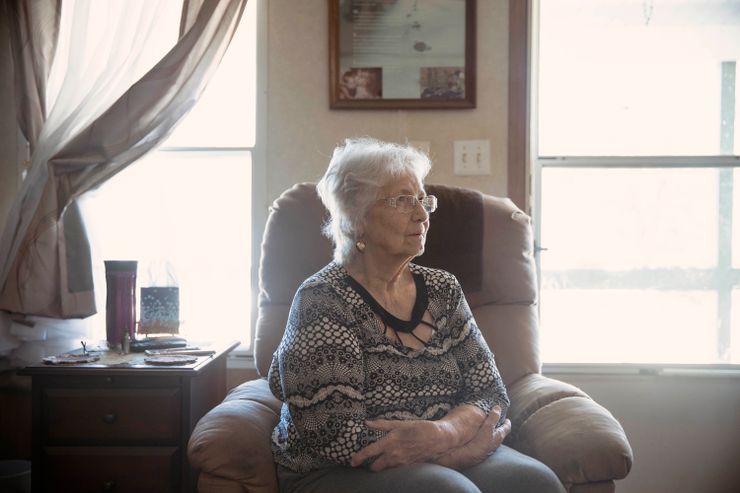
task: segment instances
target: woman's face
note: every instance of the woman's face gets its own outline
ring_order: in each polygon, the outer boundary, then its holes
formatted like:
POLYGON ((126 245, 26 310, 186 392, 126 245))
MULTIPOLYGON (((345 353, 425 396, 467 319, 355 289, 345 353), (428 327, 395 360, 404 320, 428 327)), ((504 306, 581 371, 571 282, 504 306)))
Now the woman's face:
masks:
MULTIPOLYGON (((429 228, 429 215, 418 201, 410 213, 402 213, 399 209, 389 206, 384 200, 380 200, 371 206, 368 213, 362 239, 366 245, 365 254, 379 255, 393 257, 405 260, 409 260, 423 253, 427 232, 429 228)), ((420 199, 426 195, 422 185, 414 178, 410 176, 404 176, 381 189, 380 197, 384 199, 396 197, 400 195, 412 195, 420 199)))

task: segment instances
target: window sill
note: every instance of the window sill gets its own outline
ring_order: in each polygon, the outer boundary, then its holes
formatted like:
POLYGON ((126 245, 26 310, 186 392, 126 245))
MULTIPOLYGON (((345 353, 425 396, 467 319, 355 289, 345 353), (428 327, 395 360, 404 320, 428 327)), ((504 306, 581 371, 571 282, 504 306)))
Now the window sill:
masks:
POLYGON ((726 364, 706 365, 690 364, 681 365, 677 364, 670 365, 666 364, 609 364, 587 363, 543 363, 541 372, 546 376, 557 374, 600 375, 627 375, 648 376, 685 377, 740 378, 740 365, 726 364))
POLYGON ((227 356, 227 369, 256 369, 254 358, 251 348, 249 348, 243 345, 240 345, 227 356))

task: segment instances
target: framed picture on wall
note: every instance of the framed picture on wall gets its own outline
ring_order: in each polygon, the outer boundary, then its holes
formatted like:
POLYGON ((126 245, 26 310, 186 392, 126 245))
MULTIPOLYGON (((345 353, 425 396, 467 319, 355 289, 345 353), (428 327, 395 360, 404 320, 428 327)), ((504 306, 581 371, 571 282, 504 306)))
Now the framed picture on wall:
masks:
POLYGON ((475 0, 329 0, 330 107, 334 109, 372 109, 475 108, 475 62, 476 58, 475 33, 475 0))

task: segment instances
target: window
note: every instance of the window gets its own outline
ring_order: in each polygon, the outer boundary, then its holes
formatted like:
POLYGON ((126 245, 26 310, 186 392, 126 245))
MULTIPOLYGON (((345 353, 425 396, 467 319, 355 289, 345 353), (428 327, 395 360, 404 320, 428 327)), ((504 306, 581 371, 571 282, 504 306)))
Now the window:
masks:
POLYGON ((612 0, 598 3, 589 0, 550 0, 538 2, 537 21, 536 120, 533 200, 541 284, 540 296, 543 360, 552 363, 740 364, 740 180, 735 180, 740 127, 736 122, 736 62, 740 54, 740 1, 696 0, 612 0))
MULTIPOLYGON (((105 339, 105 276, 103 259, 133 259, 139 261, 137 288, 157 282, 149 273, 167 261, 176 277, 180 293, 180 334, 191 340, 240 340, 244 346, 250 346, 251 196, 252 158, 255 146, 256 66, 256 1, 249 1, 242 17, 240 25, 220 66, 197 104, 162 146, 114 177, 97 190, 84 196, 82 205, 92 246, 98 314, 91 318, 95 335, 105 339)), ((179 12, 179 2, 173 2, 175 19, 179 12)))

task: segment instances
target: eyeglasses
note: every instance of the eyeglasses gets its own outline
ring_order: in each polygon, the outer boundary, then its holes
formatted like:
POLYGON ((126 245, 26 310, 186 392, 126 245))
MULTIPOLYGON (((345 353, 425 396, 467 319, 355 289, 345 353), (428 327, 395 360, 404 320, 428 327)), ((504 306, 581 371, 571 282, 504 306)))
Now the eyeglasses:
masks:
POLYGON ((413 195, 398 195, 400 196, 381 199, 378 201, 384 201, 388 206, 396 208, 398 212, 406 214, 410 213, 416 209, 418 203, 421 203, 422 206, 427 213, 433 213, 437 208, 437 198, 432 195, 428 195, 420 199, 413 195))

